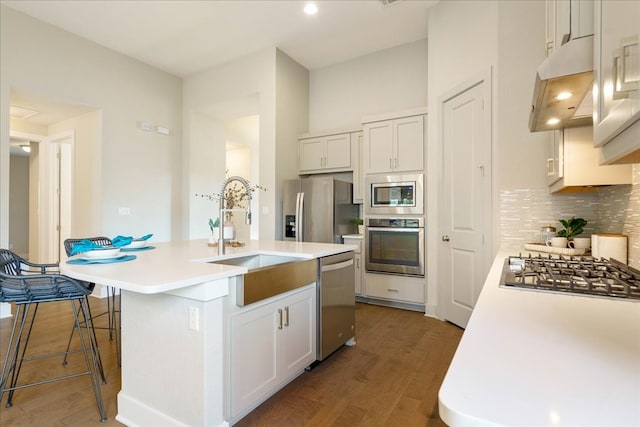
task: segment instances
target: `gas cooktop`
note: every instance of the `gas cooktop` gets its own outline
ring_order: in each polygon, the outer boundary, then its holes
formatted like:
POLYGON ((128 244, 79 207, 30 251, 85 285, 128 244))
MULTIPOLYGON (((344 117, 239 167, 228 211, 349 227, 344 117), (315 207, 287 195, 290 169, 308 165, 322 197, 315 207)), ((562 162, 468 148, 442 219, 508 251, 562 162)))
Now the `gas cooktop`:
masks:
POLYGON ((615 260, 600 259, 589 256, 572 256, 548 257, 540 256, 510 256, 505 262, 500 286, 552 292, 587 295, 640 301, 640 271, 615 260))

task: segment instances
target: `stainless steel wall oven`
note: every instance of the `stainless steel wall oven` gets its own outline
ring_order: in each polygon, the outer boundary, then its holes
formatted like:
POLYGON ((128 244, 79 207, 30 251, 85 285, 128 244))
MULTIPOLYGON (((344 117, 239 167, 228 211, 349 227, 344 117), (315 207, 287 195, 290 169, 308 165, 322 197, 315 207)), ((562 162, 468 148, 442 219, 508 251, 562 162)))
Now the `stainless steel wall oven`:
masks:
POLYGON ((424 218, 367 218, 365 237, 366 253, 365 267, 367 272, 400 274, 416 276, 424 276, 425 272, 424 265, 424 218))

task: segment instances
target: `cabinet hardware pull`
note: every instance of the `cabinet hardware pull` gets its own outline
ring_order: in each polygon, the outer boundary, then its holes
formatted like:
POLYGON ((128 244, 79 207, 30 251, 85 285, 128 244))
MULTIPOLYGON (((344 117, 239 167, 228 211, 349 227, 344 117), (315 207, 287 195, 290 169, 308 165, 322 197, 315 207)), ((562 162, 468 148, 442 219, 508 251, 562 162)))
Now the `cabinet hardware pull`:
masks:
POLYGON ((284 316, 285 314, 284 321, 284 326, 287 327, 289 326, 289 308, 287 305, 284 309, 284 316))
POLYGON ((391 288, 386 289, 389 291, 387 292, 399 292, 399 290, 397 289, 391 288))
POLYGON ((442 237, 442 241, 444 242, 448 242, 450 241, 450 237, 447 235, 443 235, 442 237))
POLYGON ((391 158, 389 158, 389 168, 392 169, 393 169, 393 159, 391 158))
POLYGON ((395 167, 397 170, 398 166, 398 159, 396 156, 395 161, 395 167))
POLYGON ((283 329, 283 314, 282 309, 278 309, 278 329, 283 329))

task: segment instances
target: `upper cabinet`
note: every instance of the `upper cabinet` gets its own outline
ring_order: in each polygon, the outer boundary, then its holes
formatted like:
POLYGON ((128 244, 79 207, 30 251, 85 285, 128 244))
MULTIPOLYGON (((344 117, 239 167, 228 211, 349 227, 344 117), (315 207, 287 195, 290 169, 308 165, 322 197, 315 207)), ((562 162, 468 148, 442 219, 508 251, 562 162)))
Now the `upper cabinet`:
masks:
POLYGON ((548 144, 547 172, 549 189, 551 193, 576 192, 590 192, 595 191, 595 186, 626 184, 632 184, 632 165, 617 165, 599 166, 599 151, 594 149, 592 143, 592 126, 581 127, 569 128, 562 130, 550 132, 550 138, 548 144))
POLYGON ((546 41, 545 48, 547 56, 550 56, 557 48, 571 39, 579 38, 593 34, 594 29, 593 12, 593 4, 592 0, 547 0, 546 5, 546 41))
POLYGON ((382 120, 376 120, 376 118, 365 119, 364 124, 363 168, 365 174, 378 173, 414 171, 422 171, 424 167, 424 147, 426 138, 425 125, 425 114, 417 114, 382 120))
POLYGON ((351 132, 346 131, 341 133, 334 133, 324 134, 318 133, 310 134, 306 134, 299 137, 298 149, 299 163, 299 175, 319 173, 353 171, 353 163, 351 143, 351 132))
POLYGON ((602 148, 601 163, 640 163, 640 1, 594 1, 595 42, 594 47, 595 74, 594 91, 594 145, 602 148))

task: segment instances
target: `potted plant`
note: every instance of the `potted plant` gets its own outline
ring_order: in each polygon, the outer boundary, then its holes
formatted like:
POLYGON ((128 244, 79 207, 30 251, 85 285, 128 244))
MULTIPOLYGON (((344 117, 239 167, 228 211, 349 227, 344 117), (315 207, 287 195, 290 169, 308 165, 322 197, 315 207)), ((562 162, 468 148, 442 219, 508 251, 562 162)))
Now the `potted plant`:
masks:
POLYGON ((358 230, 358 234, 364 234, 364 223, 362 218, 356 218, 352 220, 353 225, 354 224, 357 225, 358 230))
POLYGON ((556 237, 564 237, 568 239, 571 239, 579 235, 583 232, 587 223, 586 219, 573 217, 569 219, 560 219, 559 221, 564 228, 556 232, 556 237))

